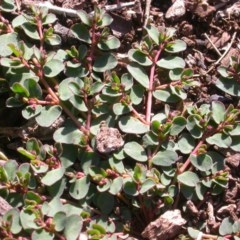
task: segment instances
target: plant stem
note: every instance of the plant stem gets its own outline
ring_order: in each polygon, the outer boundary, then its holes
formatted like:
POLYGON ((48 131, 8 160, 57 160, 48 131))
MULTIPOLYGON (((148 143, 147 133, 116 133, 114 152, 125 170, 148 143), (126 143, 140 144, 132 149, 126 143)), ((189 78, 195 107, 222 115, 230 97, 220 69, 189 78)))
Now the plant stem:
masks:
POLYGON ((196 155, 198 151, 198 150, 202 145, 204 143, 205 139, 204 139, 200 141, 194 149, 188 158, 182 166, 178 171, 178 174, 180 174, 184 172, 187 168, 189 165, 191 160, 191 156, 194 155, 196 155))
POLYGON ((152 97, 153 87, 155 71, 156 67, 156 63, 158 60, 164 46, 164 44, 160 44, 159 48, 155 56, 153 61, 153 65, 152 65, 150 70, 149 85, 148 95, 147 99, 146 114, 146 122, 149 122, 149 124, 151 120, 152 104, 152 97))

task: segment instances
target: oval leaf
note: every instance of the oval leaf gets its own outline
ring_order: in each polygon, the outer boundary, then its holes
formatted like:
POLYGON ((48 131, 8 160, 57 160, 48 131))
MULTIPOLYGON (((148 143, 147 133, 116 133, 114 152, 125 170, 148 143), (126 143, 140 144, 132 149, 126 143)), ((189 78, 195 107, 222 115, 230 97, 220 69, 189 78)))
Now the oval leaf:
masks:
POLYGON ((200 180, 199 179, 198 175, 196 173, 189 171, 187 171, 177 176, 178 181, 187 186, 191 187, 195 187, 200 180))
POLYGON ((123 149, 126 154, 135 160, 140 162, 144 162, 147 161, 147 155, 144 149, 141 145, 136 142, 129 142, 124 145, 124 149, 123 149))

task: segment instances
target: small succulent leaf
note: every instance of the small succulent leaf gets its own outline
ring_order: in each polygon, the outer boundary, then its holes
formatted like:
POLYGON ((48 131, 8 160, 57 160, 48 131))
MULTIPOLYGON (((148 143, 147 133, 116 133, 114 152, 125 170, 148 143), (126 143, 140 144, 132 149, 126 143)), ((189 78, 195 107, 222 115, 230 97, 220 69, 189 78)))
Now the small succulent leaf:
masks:
POLYGON ((26 87, 25 87, 21 84, 17 82, 13 84, 11 88, 11 90, 15 93, 25 97, 29 97, 30 95, 30 94, 26 87))
POLYGON ((233 232, 233 222, 234 224, 233 220, 230 219, 230 217, 227 217, 223 219, 219 227, 219 234, 223 236, 226 235, 232 234, 233 232))
POLYGON ((15 28, 21 26, 22 24, 27 22, 28 21, 22 13, 21 15, 19 15, 12 20, 12 27, 15 28))
POLYGON ((155 44, 159 45, 160 41, 159 36, 160 35, 158 30, 155 26, 151 25, 147 25, 145 28, 147 32, 150 37, 155 43, 155 44))
POLYGON ((189 154, 193 149, 195 145, 195 139, 190 135, 192 134, 184 133, 183 133, 180 138, 178 142, 178 147, 179 151, 180 151, 184 154, 189 154))
POLYGON ((102 226, 99 224, 92 224, 92 228, 97 230, 102 234, 106 234, 106 229, 102 226))
POLYGON ((21 224, 24 230, 31 229, 41 229, 41 226, 38 224, 37 223, 35 214, 31 211, 26 210, 22 210, 20 213, 20 218, 21 224))
POLYGON ((71 215, 66 218, 66 222, 64 230, 64 235, 66 238, 66 240, 70 240, 77 239, 82 229, 83 223, 83 222, 82 218, 78 215, 71 215))
POLYGON ((63 71, 65 67, 62 61, 56 59, 52 59, 46 63, 43 67, 44 75, 47 77, 51 77, 49 78, 57 76, 59 73, 63 71))
POLYGON ((119 127, 123 132, 131 134, 143 134, 149 131, 149 126, 143 123, 139 120, 136 118, 129 116, 125 116, 121 117, 118 124, 119 124, 119 127))
POLYGON ((202 199, 203 201, 207 190, 206 186, 205 186, 200 182, 196 185, 195 189, 196 197, 197 195, 198 199, 202 201, 202 199))
POLYGON ((127 194, 131 196, 135 196, 138 195, 137 186, 135 182, 128 180, 126 181, 125 182, 123 187, 123 191, 127 194))
POLYGON ((176 162, 178 158, 178 156, 176 152, 169 150, 162 150, 164 151, 160 151, 152 158, 152 162, 154 165, 167 167, 170 166, 176 162))
POLYGON ((223 133, 217 133, 213 135, 214 136, 209 137, 206 139, 207 143, 212 144, 210 145, 215 145, 221 148, 227 148, 231 146, 232 140, 230 136, 223 133))
POLYGON ((151 66, 153 63, 145 53, 137 49, 131 49, 130 51, 129 49, 128 55, 129 59, 143 66, 151 66))
POLYGON ((221 77, 216 81, 215 86, 224 92, 233 96, 235 96, 239 97, 240 95, 240 85, 236 80, 232 78, 227 78, 221 77))
POLYGON ((232 130, 228 132, 230 136, 238 136, 240 132, 240 124, 239 123, 235 125, 232 130))
POLYGON ((212 159, 209 155, 205 154, 200 154, 202 155, 196 155, 198 156, 191 155, 190 157, 192 165, 197 169, 201 171, 207 171, 211 169, 212 169, 213 163, 212 159))
POLYGON ((145 193, 154 187, 156 184, 152 179, 147 179, 142 183, 141 188, 139 192, 140 194, 144 194, 145 193))
POLYGON ((167 52, 172 53, 176 53, 181 52, 185 50, 186 50, 187 45, 186 44, 183 40, 178 39, 172 42, 167 43, 167 44, 164 49, 167 52))
POLYGON ((142 162, 148 161, 147 160, 147 155, 144 149, 139 143, 135 142, 129 142, 125 144, 123 149, 125 154, 126 154, 130 157, 137 161, 142 162))
POLYGON ((84 198, 87 194, 89 190, 90 184, 89 177, 85 176, 81 178, 76 180, 75 182, 71 184, 70 188, 69 193, 74 199, 79 200, 84 198))
POLYGON ((240 232, 240 221, 236 221, 233 223, 232 230, 233 228, 233 233, 237 233, 240 232))
POLYGON ((8 222, 10 229, 11 233, 16 234, 18 234, 22 229, 22 227, 20 223, 20 214, 18 210, 14 209, 11 209, 9 210, 4 214, 3 219, 5 222, 8 222), (7 220, 10 219, 11 219, 11 221, 7 220))
POLYGON ((40 38, 37 28, 37 26, 30 23, 30 22, 26 22, 21 25, 26 35, 31 38, 35 40, 40 40, 40 38))
POLYGON ((131 107, 121 103, 115 103, 113 106, 113 111, 115 115, 122 115, 130 112, 131 111, 131 107))
POLYGON ((59 96, 62 101, 65 101, 71 98, 74 94, 70 88, 69 85, 72 82, 70 81, 74 79, 72 78, 66 78, 68 79, 64 79, 59 85, 58 92, 59 96))
POLYGON ((101 212, 107 215, 111 213, 114 207, 115 202, 114 197, 114 196, 106 192, 102 192, 104 193, 99 194, 97 198, 97 205, 100 209, 101 212))
POLYGON ((232 142, 230 148, 235 151, 238 152, 240 152, 240 136, 233 136, 232 138, 231 136, 232 142))
POLYGON ((61 106, 57 105, 53 106, 46 106, 42 107, 41 112, 38 116, 35 117, 36 121, 40 126, 45 127, 50 127, 60 116, 62 112, 62 110, 61 106))
POLYGON ((57 19, 56 15, 52 14, 53 13, 48 13, 47 15, 43 20, 42 24, 45 25, 51 24, 57 21, 57 19))
POLYGON ((163 58, 162 58, 156 63, 158 67, 160 67, 166 69, 173 69, 178 68, 183 69, 185 66, 185 62, 182 58, 175 56, 168 56, 163 58))
POLYGON ((201 232, 200 231, 195 229, 191 227, 188 227, 187 229, 189 236, 193 239, 197 239, 199 235, 201 232))
POLYGON ((133 86, 133 80, 132 76, 128 73, 124 73, 121 77, 121 83, 123 86, 125 91, 131 90, 133 86))
POLYGON ((58 212, 54 215, 53 220, 53 224, 55 225, 55 229, 57 232, 61 232, 65 227, 66 221, 66 213, 64 212, 58 212))
POLYGON ((65 172, 65 168, 63 167, 59 167, 59 168, 49 171, 48 171, 46 175, 42 177, 41 181, 44 185, 49 186, 53 185, 55 183, 61 179, 62 179, 62 176, 63 178, 65 172))
POLYGON ((134 84, 132 88, 131 87, 130 97, 132 104, 137 105, 141 103, 143 99, 144 95, 145 89, 142 85, 138 84, 134 84))
POLYGON ((176 86, 171 86, 170 84, 170 87, 169 87, 172 93, 173 94, 179 97, 180 99, 185 100, 187 98, 187 94, 183 89, 176 86))
POLYGON ((225 107, 223 103, 222 102, 214 101, 212 103, 212 117, 217 124, 218 124, 223 121, 224 121, 225 117, 225 107))
POLYGON ((82 10, 78 10, 77 13, 78 17, 81 19, 82 23, 83 23, 88 26, 91 26, 91 20, 89 16, 86 12, 87 11, 82 10))
POLYGON ((219 66, 217 70, 220 75, 225 78, 229 77, 229 74, 226 67, 222 66, 220 66, 220 68, 219 66))
POLYGON ((52 34, 52 35, 45 37, 44 41, 48 44, 52 46, 56 46, 61 44, 61 40, 62 41, 60 36, 56 34, 52 34))
POLYGON ((139 66, 139 64, 135 63, 131 63, 127 65, 127 68, 129 72, 137 82, 141 84, 144 88, 148 89, 149 87, 149 79, 148 75, 143 67, 139 66))
POLYGON ((38 116, 36 115, 40 114, 42 107, 41 105, 37 105, 33 107, 31 106, 26 106, 22 111, 22 115, 26 120, 27 118, 27 120, 32 118, 33 117, 38 116))
POLYGON ((74 95, 76 96, 72 96, 70 99, 70 101, 74 107, 78 110, 82 112, 87 112, 88 110, 88 109, 82 97, 78 96, 74 95))
POLYGON ((153 96, 158 100, 168 103, 175 103, 180 101, 181 99, 176 95, 171 93, 173 92, 171 90, 168 86, 166 89, 162 90, 157 90, 153 91, 153 96))
POLYGON ((6 162, 3 167, 6 173, 7 177, 9 181, 13 181, 15 179, 16 175, 16 173, 18 166, 17 162, 14 160, 10 160, 6 162))
POLYGON ((169 77, 171 81, 179 81, 181 79, 181 75, 183 71, 182 69, 177 68, 175 69, 171 69, 169 72, 169 77))
MULTIPOLYGON (((120 159, 110 158, 109 160, 109 164, 111 167, 113 169, 119 173, 124 173, 125 171, 124 165, 123 164, 122 159, 120 159)), ((115 154, 114 155, 115 157, 115 154)), ((125 156, 124 157, 125 159, 125 156)))
POLYGON ((113 21, 113 19, 108 13, 104 12, 102 15, 101 19, 99 19, 101 20, 97 22, 97 25, 102 28, 110 25, 113 21))
POLYGON ((42 95, 42 88, 40 86, 34 79, 31 78, 29 79, 24 80, 24 84, 23 82, 25 88, 27 89, 29 93, 29 97, 34 98, 36 98, 41 99, 42 95))
POLYGON ((71 28, 71 30, 74 36, 78 38, 80 40, 86 43, 91 44, 91 39, 89 31, 87 27, 83 24, 77 23, 78 24, 74 24, 71 28))
POLYGON ((121 190, 123 186, 123 181, 122 177, 118 177, 114 179, 111 184, 109 191, 109 193, 113 195, 117 195, 121 190))
POLYGON ((106 53, 104 54, 95 58, 97 59, 94 62, 93 66, 93 70, 97 72, 104 72, 112 69, 116 67, 118 62, 117 61, 116 57, 112 54, 110 53, 106 53))
POLYGON ((98 48, 105 51, 109 50, 113 50, 119 48, 121 44, 119 40, 119 39, 114 36, 111 36, 111 35, 107 37, 107 39, 102 40, 97 44, 98 48))
POLYGON ((21 147, 17 148, 17 151, 24 156, 29 159, 32 160, 36 158, 36 156, 28 151, 21 147))
POLYGON ((42 240, 42 239, 46 240, 50 240, 54 239, 54 234, 47 231, 43 229, 38 229, 40 230, 36 230, 32 232, 31 239, 34 240, 42 240))
POLYGON ((184 117, 178 116, 179 117, 175 117, 172 121, 172 124, 170 130, 170 135, 176 136, 177 135, 181 133, 184 129, 187 123, 186 119, 184 117))
POLYGON ((198 183, 200 180, 197 174, 193 172, 189 171, 186 171, 181 174, 177 176, 178 181, 183 184, 190 187, 195 187, 198 183))
POLYGON ((1 2, 0 9, 1 10, 4 12, 11 12, 15 10, 16 8, 14 1, 15 0, 5 0, 1 2))
POLYGON ((6 57, 12 54, 12 51, 10 47, 8 47, 9 44, 13 44, 17 49, 19 45, 19 41, 17 33, 13 32, 13 33, 2 34, 0 37, 0 43, 1 41, 0 50, 0 56, 2 57, 6 57))

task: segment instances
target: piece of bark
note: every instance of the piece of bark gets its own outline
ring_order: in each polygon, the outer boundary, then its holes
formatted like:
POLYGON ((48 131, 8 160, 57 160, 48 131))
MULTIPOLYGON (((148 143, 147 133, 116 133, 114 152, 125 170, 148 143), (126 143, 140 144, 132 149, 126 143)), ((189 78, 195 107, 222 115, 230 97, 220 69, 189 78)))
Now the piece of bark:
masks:
POLYGON ((177 210, 170 210, 166 212, 157 219, 149 224, 144 230, 141 235, 143 235, 141 236, 150 240, 166 240, 170 239, 179 235, 182 229, 182 226, 186 223, 186 219, 182 218, 180 210, 176 209, 177 210))

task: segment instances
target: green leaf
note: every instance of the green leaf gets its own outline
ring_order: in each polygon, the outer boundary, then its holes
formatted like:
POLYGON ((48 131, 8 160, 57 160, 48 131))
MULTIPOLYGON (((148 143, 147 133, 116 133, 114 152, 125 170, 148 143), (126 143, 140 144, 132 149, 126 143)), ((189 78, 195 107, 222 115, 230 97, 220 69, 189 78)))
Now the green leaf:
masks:
POLYGON ((185 127, 187 122, 185 118, 180 116, 175 117, 172 121, 172 125, 170 129, 170 134, 174 136, 178 135, 180 133, 184 130, 185 127))
POLYGON ((125 180, 127 181, 124 183, 123 189, 125 193, 131 196, 135 196, 138 195, 137 187, 136 183, 129 180, 125 180))
POLYGON ((69 144, 76 144, 76 145, 80 143, 81 138, 83 134, 77 127, 72 124, 66 124, 66 126, 58 128, 54 133, 53 138, 56 142, 64 143, 69 144))
POLYGON ((115 56, 113 54, 109 53, 106 53, 101 56, 98 56, 94 62, 93 66, 93 70, 97 72, 104 72, 108 70, 110 70, 116 67, 117 65, 117 60, 115 56))
POLYGON ((175 103, 180 101, 181 99, 179 97, 172 93, 171 89, 168 86, 166 89, 162 90, 157 90, 153 91, 153 96, 158 100, 168 103, 175 103))
POLYGON ((117 195, 121 190, 123 186, 123 181, 122 177, 118 177, 113 180, 109 190, 109 194, 110 193, 113 195, 117 195))
POLYGON ((87 194, 89 190, 90 184, 89 177, 85 176, 81 178, 76 180, 76 181, 72 183, 69 190, 69 194, 75 199, 79 200, 84 198, 87 194))
POLYGON ((129 49, 128 55, 129 59, 143 66, 151 66, 153 63, 152 62, 147 55, 143 52, 137 49, 131 49, 130 51, 129 49))
POLYGON ((18 234, 22 229, 22 227, 20 223, 20 215, 18 210, 14 209, 11 209, 9 210, 4 214, 3 219, 6 223, 7 221, 10 226, 10 229, 11 233, 16 234, 18 234), (11 219, 11 221, 8 220, 11 219))
POLYGON ((143 86, 139 84, 134 84, 132 88, 131 87, 130 97, 132 104, 137 105, 141 103, 143 99, 145 90, 143 86))
POLYGON ((141 145, 136 142, 129 142, 125 144, 123 149, 126 154, 135 160, 140 162, 144 162, 147 161, 147 155, 144 149, 141 145))
POLYGON ((48 13, 47 15, 43 20, 43 25, 46 25, 51 24, 57 21, 57 19, 56 15, 52 14, 53 13, 48 13))
POLYGON ((143 194, 153 188, 156 184, 152 179, 147 179, 142 183, 141 188, 139 192, 141 194, 143 194))
POLYGON ((189 171, 187 171, 177 176, 178 181, 183 184, 190 187, 195 187, 200 180, 197 174, 193 172, 189 171))
POLYGON ((28 90, 21 84, 17 82, 13 84, 11 88, 13 92, 20 95, 24 97, 29 97, 29 95, 30 95, 28 90))
POLYGON ((64 235, 66 238, 66 240, 70 240, 77 239, 82 229, 83 223, 83 222, 82 218, 78 215, 70 215, 70 216, 66 218, 66 224, 64 230, 64 235))
POLYGON ((107 13, 103 10, 99 10, 103 13, 101 14, 102 16, 100 17, 100 21, 97 22, 97 25, 102 28, 108 26, 113 22, 113 18, 107 13))
POLYGON ((62 108, 58 105, 54 105, 56 106, 46 106, 42 107, 41 112, 38 116, 35 117, 36 121, 40 126, 45 127, 50 127, 60 116, 62 112, 62 108))
POLYGON ((227 78, 221 77, 216 81, 215 86, 224 92, 230 94, 230 95, 239 97, 240 95, 240 84, 233 78, 227 78))
POLYGON ((8 47, 8 44, 12 44, 17 47, 18 47, 18 43, 19 41, 17 33, 13 32, 13 33, 2 34, 0 37, 0 43, 1 41, 0 48, 0 55, 1 57, 5 57, 10 55, 12 54, 12 50, 8 47))
POLYGON ((50 36, 45 37, 44 41, 48 44, 52 46, 60 45, 61 43, 61 38, 60 36, 56 34, 53 34, 50 36))
POLYGON ((98 48, 105 51, 110 50, 116 49, 120 47, 121 43, 120 43, 119 39, 114 36, 110 36, 112 35, 108 36, 105 40, 105 37, 102 41, 102 38, 101 41, 97 44, 98 48))
POLYGON ((208 155, 206 154, 203 154, 199 155, 196 156, 192 155, 190 157, 192 165, 197 169, 201 171, 205 171, 203 172, 210 170, 212 168, 213 164, 212 158, 208 155))
POLYGON ((240 136, 233 136, 232 138, 232 142, 230 146, 231 149, 237 152, 240 152, 240 136))
POLYGON ((16 6, 14 0, 3 0, 0 5, 0 9, 4 12, 11 12, 15 10, 16 8, 16 6))
POLYGON ((115 103, 113 106, 113 111, 115 115, 122 115, 130 112, 131 111, 131 107, 121 103, 115 103))
POLYGON ((42 239, 46 240, 50 240, 54 239, 54 234, 47 231, 43 229, 39 229, 41 230, 37 230, 33 231, 32 236, 31 234, 31 239, 34 240, 42 240, 42 239))
POLYGON ((175 56, 168 56, 163 58, 162 58, 156 63, 158 67, 160 67, 166 69, 170 69, 181 68, 181 69, 185 67, 185 62, 182 58, 175 56))
POLYGON ((8 160, 4 165, 3 167, 6 173, 8 180, 11 181, 15 180, 17 168, 18 166, 17 162, 14 160, 8 160))
POLYGON ((26 106, 22 111, 22 115, 26 120, 27 118, 27 120, 32 118, 33 117, 37 116, 41 111, 42 109, 42 105, 37 105, 33 108, 32 106, 26 106))
POLYGON ((147 89, 149 88, 149 78, 144 68, 143 68, 139 65, 136 63, 129 63, 131 64, 127 65, 127 68, 129 72, 137 82, 138 82, 144 87, 147 89))
POLYGON ((200 231, 195 229, 191 227, 188 227, 187 229, 189 236, 193 239, 197 239, 199 235, 201 232, 200 231))
POLYGON ((77 14, 83 23, 88 26, 91 26, 91 21, 89 15, 83 10, 79 10, 78 9, 77 14))
POLYGON ((184 133, 183 133, 180 138, 178 142, 178 147, 179 151, 180 151, 184 154, 189 154, 193 149, 195 145, 195 139, 190 135, 192 134, 184 133))
POLYGON ((72 34, 80 40, 89 44, 91 44, 91 39, 90 35, 89 30, 84 24, 76 23, 78 24, 74 24, 71 28, 72 34))
POLYGON ((48 61, 43 67, 44 74, 45 76, 50 78, 53 77, 57 76, 59 73, 63 71, 65 67, 62 61, 55 59, 51 59, 53 60, 48 61))
POLYGON ((176 162, 178 158, 178 154, 177 156, 176 152, 169 150, 163 150, 165 151, 161 151, 157 152, 157 153, 152 159, 153 164, 159 166, 166 166, 164 167, 170 166, 176 162))
POLYGON ((37 26, 32 24, 33 23, 27 22, 26 22, 21 25, 26 35, 31 38, 35 40, 40 40, 39 34, 37 28, 37 26))
POLYGON ((22 227, 26 230, 27 229, 40 229, 41 227, 38 223, 37 225, 36 217, 34 213, 30 211, 26 210, 22 210, 20 213, 20 218, 22 227))
POLYGON ((233 224, 233 220, 230 219, 230 217, 227 217, 223 219, 221 224, 219 228, 219 234, 223 236, 226 235, 232 234, 233 232, 233 228, 232 230, 233 224))
POLYGON ((58 168, 47 172, 47 173, 41 180, 42 183, 47 186, 51 186, 52 185, 58 181, 64 176, 65 172, 65 168, 64 167, 60 167, 58 168))
POLYGON ((225 107, 223 103, 222 102, 214 101, 212 103, 212 117, 217 124, 218 124, 223 121, 224 121, 225 117, 225 107))
POLYGON ((219 147, 223 148, 227 148, 231 146, 232 141, 231 137, 223 133, 217 133, 213 135, 214 136, 209 137, 206 139, 207 143, 218 146, 219 147))
POLYGON ((143 134, 149 131, 149 127, 150 126, 146 125, 136 118, 129 116, 125 116, 121 117, 118 124, 119 124, 119 127, 123 132, 133 134, 143 134))
POLYGON ((160 41, 159 40, 159 32, 157 28, 155 26, 151 25, 147 25, 145 28, 147 32, 150 37, 155 43, 155 44, 159 45, 160 41))
POLYGON ((99 194, 97 198, 97 205, 100 209, 102 213, 107 215, 111 213, 114 207, 114 202, 115 204, 114 197, 114 196, 106 192, 99 194))
POLYGON ((167 43, 167 44, 164 49, 167 52, 172 53, 176 53, 186 50, 187 46, 185 42, 182 40, 178 39, 172 42, 167 43))
POLYGON ((58 212, 54 215, 53 220, 53 224, 55 225, 55 229, 57 232, 61 232, 64 228, 66 223, 66 213, 62 212, 58 212))

